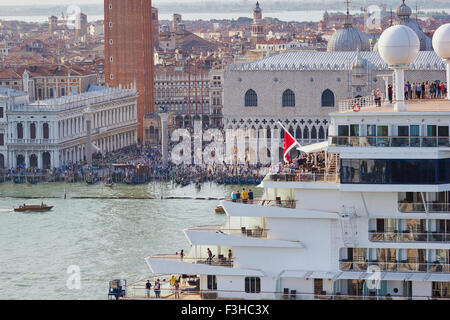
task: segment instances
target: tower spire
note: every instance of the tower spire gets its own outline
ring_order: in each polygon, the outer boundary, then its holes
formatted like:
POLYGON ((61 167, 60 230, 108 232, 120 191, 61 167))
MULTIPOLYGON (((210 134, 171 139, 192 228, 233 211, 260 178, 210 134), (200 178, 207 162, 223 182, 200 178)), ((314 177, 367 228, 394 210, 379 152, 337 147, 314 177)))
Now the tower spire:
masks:
POLYGON ((344 27, 350 27, 352 25, 350 17, 349 6, 350 8, 350 2, 352 1, 348 0, 345 0, 346 6, 347 6, 346 17, 344 25, 344 27))

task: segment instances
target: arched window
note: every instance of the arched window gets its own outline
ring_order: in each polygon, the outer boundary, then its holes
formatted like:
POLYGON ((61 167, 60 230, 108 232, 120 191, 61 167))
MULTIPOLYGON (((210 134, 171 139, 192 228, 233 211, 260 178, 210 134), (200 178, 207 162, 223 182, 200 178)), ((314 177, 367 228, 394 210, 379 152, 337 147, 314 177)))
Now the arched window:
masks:
POLYGON ((334 94, 331 90, 327 89, 322 93, 321 103, 322 102, 321 106, 324 107, 334 107, 335 105, 335 98, 334 94))
POLYGON ((257 107, 258 103, 258 100, 257 95, 255 91, 251 89, 250 89, 246 92, 245 97, 245 107, 257 107))
POLYGON ((285 90, 282 97, 282 107, 295 107, 295 95, 293 91, 289 89, 285 90))

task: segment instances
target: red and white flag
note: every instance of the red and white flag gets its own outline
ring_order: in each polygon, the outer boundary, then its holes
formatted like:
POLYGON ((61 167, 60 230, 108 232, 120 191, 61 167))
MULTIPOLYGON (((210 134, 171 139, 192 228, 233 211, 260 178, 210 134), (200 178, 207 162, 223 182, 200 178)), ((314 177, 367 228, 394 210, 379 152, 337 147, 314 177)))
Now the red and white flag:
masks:
POLYGON ((289 132, 289 131, 285 129, 283 125, 280 123, 279 123, 282 128, 283 128, 285 132, 284 137, 284 153, 283 151, 284 157, 284 161, 287 163, 291 162, 290 161, 289 152, 297 145, 301 146, 300 145, 296 140, 289 132))

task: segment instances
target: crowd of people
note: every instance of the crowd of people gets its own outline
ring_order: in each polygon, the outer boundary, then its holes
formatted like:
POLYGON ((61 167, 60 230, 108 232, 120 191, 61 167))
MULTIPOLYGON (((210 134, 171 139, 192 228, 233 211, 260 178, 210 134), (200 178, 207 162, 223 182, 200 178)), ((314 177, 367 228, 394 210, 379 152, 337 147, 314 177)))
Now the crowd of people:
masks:
POLYGON ((414 82, 410 83, 409 80, 405 85, 404 91, 406 100, 413 99, 436 99, 445 98, 447 93, 447 84, 443 82, 436 81, 414 82))

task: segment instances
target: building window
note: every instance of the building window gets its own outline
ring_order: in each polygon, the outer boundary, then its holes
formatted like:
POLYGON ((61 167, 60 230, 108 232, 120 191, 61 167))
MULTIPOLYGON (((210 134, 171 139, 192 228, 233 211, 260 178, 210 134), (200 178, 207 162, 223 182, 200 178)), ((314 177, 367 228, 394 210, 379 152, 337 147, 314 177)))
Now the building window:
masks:
POLYGON ((289 89, 285 90, 282 97, 282 106, 285 107, 295 107, 295 95, 293 91, 289 89))
POLYGON ((49 90, 49 94, 52 99, 54 96, 54 92, 53 88, 50 88, 49 90))
POLYGON ((110 39, 109 41, 110 45, 113 45, 113 39, 110 39))
POLYGON ((0 107, 0 118, 3 118, 4 116, 4 111, 3 107, 0 107))
POLYGON ((112 74, 110 74, 110 80, 113 80, 114 79, 114 75, 112 74))
POLYGON ((43 128, 43 138, 45 139, 49 139, 49 127, 48 123, 44 123, 43 128))
POLYGON ((0 146, 4 146, 4 135, 2 132, 0 135, 0 146))
POLYGON ((258 277, 246 277, 245 280, 245 292, 248 293, 260 293, 261 289, 260 291, 261 284, 260 286, 260 278, 258 277))
POLYGON ((109 10, 112 10, 112 6, 113 8, 112 4, 109 4, 109 10))
POLYGON ((109 27, 112 28, 113 24, 112 22, 109 22, 109 27))
POLYGON ((335 105, 335 98, 334 94, 331 90, 327 89, 322 93, 321 104, 321 106, 324 107, 334 107, 335 105))
POLYGON ((207 286, 208 290, 217 290, 217 285, 216 276, 214 275, 208 275, 207 278, 207 286))
POLYGON ((17 126, 17 138, 19 139, 23 139, 23 127, 22 123, 18 123, 17 126))
POLYGON ((258 100, 256 92, 253 90, 251 89, 247 91, 245 95, 245 107, 257 107, 258 103, 258 100))
POLYGON ((36 139, 36 127, 35 123, 31 123, 30 126, 30 138, 32 139, 36 139))
POLYGON ((113 62, 113 57, 111 56, 110 58, 110 62, 113 62))

